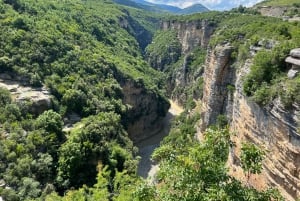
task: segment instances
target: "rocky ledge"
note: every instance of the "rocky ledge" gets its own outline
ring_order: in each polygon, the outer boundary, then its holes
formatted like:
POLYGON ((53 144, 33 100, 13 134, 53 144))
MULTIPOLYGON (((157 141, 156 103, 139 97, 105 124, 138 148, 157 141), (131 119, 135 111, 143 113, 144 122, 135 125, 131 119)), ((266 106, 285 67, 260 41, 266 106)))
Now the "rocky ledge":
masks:
POLYGON ((22 80, 16 78, 8 74, 0 74, 0 87, 4 88, 10 91, 13 100, 18 103, 21 103, 25 101, 29 101, 32 102, 31 112, 35 114, 40 114, 46 110, 50 109, 52 105, 50 92, 44 87, 38 88, 34 88, 30 86, 28 86, 22 83, 22 80))
POLYGON ((286 61, 286 62, 290 68, 288 72, 288 77, 291 79, 295 78, 298 74, 300 70, 300 48, 295 49, 291 50, 290 54, 291 55, 287 57, 285 61, 286 61))

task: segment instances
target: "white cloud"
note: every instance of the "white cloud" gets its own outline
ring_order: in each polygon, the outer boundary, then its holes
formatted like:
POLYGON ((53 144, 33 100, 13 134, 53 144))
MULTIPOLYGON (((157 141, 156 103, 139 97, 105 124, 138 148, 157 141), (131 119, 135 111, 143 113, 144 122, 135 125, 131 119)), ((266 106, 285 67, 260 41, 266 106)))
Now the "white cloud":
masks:
POLYGON ((263 0, 145 0, 154 3, 160 4, 164 4, 176 6, 182 8, 184 8, 190 6, 194 4, 200 3, 207 7, 211 9, 215 9, 219 10, 230 9, 234 7, 236 7, 240 5, 243 5, 248 7, 253 5, 263 0))

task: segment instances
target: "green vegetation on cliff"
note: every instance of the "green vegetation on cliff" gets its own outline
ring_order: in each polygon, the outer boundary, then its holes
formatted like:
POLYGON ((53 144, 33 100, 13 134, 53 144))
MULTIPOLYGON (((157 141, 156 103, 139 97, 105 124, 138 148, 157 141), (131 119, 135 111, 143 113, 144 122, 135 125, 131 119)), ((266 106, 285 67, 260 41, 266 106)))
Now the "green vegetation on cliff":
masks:
POLYGON ((147 46, 146 51, 146 55, 145 55, 150 65, 155 68, 160 70, 164 70, 164 67, 173 63, 177 61, 181 55, 181 45, 177 37, 177 33, 174 31, 168 30, 170 31, 160 31, 156 33, 152 42, 152 43, 147 46))
POLYGON ((300 102, 299 95, 299 76, 292 80, 288 80, 286 73, 288 69, 284 59, 289 55, 290 50, 300 46, 300 35, 299 22, 291 23, 285 22, 280 19, 260 16, 259 15, 239 14, 238 13, 232 14, 229 13, 218 25, 218 29, 209 44, 213 47, 218 44, 229 43, 234 46, 236 50, 232 56, 233 61, 237 61, 239 64, 243 64, 248 58, 253 58, 253 63, 251 66, 250 73, 246 75, 243 88, 246 95, 253 97, 253 100, 260 104, 265 105, 271 102, 274 98, 279 97, 286 106, 290 106, 294 102, 300 102), (288 87, 289 93, 285 93, 288 87), (288 84, 292 82, 294 85, 288 84), (285 98, 285 96, 289 96, 289 98, 285 98))
MULTIPOLYGON (((153 153, 153 158, 160 162, 160 170, 157 177, 159 184, 155 189, 155 200, 235 200, 267 200, 271 199, 278 200, 282 199, 278 192, 271 189, 260 192, 248 186, 243 186, 240 182, 229 176, 225 166, 231 146, 230 137, 231 134, 226 127, 212 127, 206 130, 203 134, 203 138, 200 143, 195 138, 196 131, 195 126, 199 118, 199 114, 189 114, 185 112, 175 120, 170 135, 166 137, 161 146, 153 153)), ((249 152, 244 155, 250 156, 249 152)))

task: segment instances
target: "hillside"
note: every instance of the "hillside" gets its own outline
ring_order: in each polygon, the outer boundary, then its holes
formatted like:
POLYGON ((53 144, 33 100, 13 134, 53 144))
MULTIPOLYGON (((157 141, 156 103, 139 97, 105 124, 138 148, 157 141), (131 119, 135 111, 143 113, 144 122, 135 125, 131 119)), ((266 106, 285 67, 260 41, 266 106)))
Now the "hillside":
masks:
MULTIPOLYGON (((92 186, 96 181, 98 163, 107 166, 110 171, 128 169, 128 173, 135 175, 137 161, 136 152, 129 137, 139 134, 129 132, 136 124, 143 125, 142 133, 151 128, 153 122, 164 116, 169 106, 161 91, 162 74, 154 70, 143 60, 142 49, 151 39, 152 32, 148 28, 143 17, 137 20, 127 11, 109 1, 74 1, 70 2, 54 1, 15 1, 5 0, 0 2, 0 72, 1 78, 0 153, 0 178, 1 182, 0 195, 6 200, 25 200, 39 197, 48 189, 62 193, 69 188, 78 188, 84 184, 92 186), (43 103, 37 96, 40 90, 47 95, 43 103), (62 130, 68 123, 72 129, 66 132, 62 130), (139 103, 146 101, 150 103, 140 107, 139 103), (77 122, 79 129, 73 124, 77 122), (16 87, 19 93, 14 93, 16 87), (133 96, 139 96, 138 100, 133 96)), ((132 15, 138 14, 147 17, 140 11, 135 11, 132 15)))
POLYGON ((269 1, 264 1, 256 5, 255 7, 262 15, 267 16, 279 17, 283 18, 283 19, 291 22, 296 21, 300 21, 300 4, 299 2, 295 0, 296 1, 290 0, 292 1, 280 0, 271 0, 269 1))
POLYGON ((183 9, 175 13, 180 14, 191 14, 198 13, 207 12, 210 10, 201 4, 195 4, 191 6, 183 9))
POLYGON ((297 6, 299 3, 299 1, 295 0, 266 0, 264 1, 260 2, 262 3, 257 4, 257 6, 297 6))

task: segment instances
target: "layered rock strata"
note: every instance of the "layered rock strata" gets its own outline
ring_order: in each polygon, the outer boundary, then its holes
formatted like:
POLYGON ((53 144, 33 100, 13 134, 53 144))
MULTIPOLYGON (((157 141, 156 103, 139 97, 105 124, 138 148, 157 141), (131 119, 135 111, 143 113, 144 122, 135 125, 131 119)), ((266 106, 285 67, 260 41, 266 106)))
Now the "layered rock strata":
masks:
POLYGON ((205 66, 204 77, 203 99, 202 100, 203 103, 202 108, 202 130, 205 130, 208 126, 216 123, 217 117, 221 114, 225 114, 228 109, 227 106, 229 106, 228 101, 232 98, 228 96, 228 89, 231 83, 234 79, 234 70, 231 66, 230 59, 233 47, 228 44, 221 46, 217 46, 214 50, 208 51, 208 54, 205 66))
POLYGON ((232 68, 230 64, 230 53, 232 49, 229 45, 217 46, 214 50, 209 52, 207 59, 204 75, 204 93, 202 109, 202 114, 201 131, 210 125, 216 123, 218 115, 226 115, 230 123, 231 130, 234 134, 232 138, 234 145, 231 149, 229 161, 229 165, 232 175, 240 179, 245 178, 240 167, 240 152, 242 142, 252 142, 263 148, 266 152, 266 157, 263 164, 263 173, 255 177, 251 181, 251 185, 261 188, 266 188, 272 186, 278 188, 287 200, 294 200, 300 197, 300 136, 296 129, 299 125, 300 109, 299 105, 294 104, 292 109, 288 110, 283 107, 279 99, 274 100, 268 107, 261 107, 243 94, 243 78, 249 73, 251 64, 251 59, 247 60, 246 63, 238 68, 232 68), (228 90, 233 87, 235 90, 228 90), (233 85, 229 88, 228 89, 228 85, 233 85))
MULTIPOLYGON (((189 64, 191 60, 192 53, 195 48, 207 49, 211 35, 212 35, 215 29, 215 25, 207 20, 183 21, 166 21, 162 22, 161 27, 162 30, 172 30, 176 31, 178 39, 180 43, 182 48, 181 53, 184 57, 182 65, 174 70, 174 68, 168 80, 167 89, 171 99, 178 103, 178 104, 183 105, 187 100, 188 94, 186 94, 186 90, 188 86, 190 86, 199 81, 203 73, 202 66, 199 66, 197 70, 194 72, 189 69, 189 64)), ((200 93, 195 94, 195 98, 201 97, 200 93)))
POLYGON ((174 30, 178 33, 177 34, 179 40, 182 45, 182 53, 185 54, 197 47, 201 46, 199 47, 205 48, 208 46, 209 40, 215 28, 215 26, 208 21, 206 20, 198 20, 196 21, 190 21, 186 22, 176 21, 166 21, 162 22, 161 27, 162 30, 174 30))

